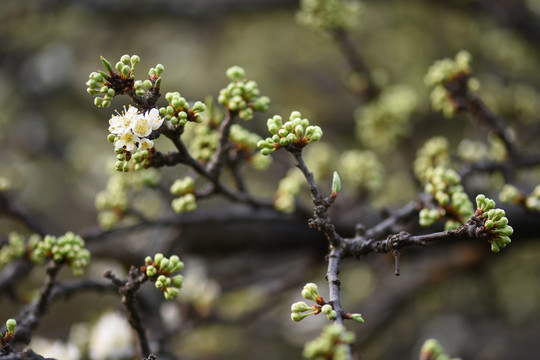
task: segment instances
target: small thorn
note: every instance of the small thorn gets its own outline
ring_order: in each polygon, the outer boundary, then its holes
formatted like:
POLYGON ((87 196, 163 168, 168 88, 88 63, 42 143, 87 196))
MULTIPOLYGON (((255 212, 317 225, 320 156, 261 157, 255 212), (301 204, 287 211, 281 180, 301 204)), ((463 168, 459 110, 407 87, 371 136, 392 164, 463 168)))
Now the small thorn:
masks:
POLYGON ((399 262, 400 260, 400 252, 398 251, 394 251, 393 253, 395 260, 395 276, 399 276, 400 274, 399 262))

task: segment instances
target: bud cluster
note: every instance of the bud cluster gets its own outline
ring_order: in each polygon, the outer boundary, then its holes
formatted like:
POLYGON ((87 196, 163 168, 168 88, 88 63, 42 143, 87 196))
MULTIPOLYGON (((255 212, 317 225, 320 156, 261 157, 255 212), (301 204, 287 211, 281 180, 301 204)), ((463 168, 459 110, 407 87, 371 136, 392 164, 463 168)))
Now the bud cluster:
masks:
POLYGON ((0 267, 2 267, 9 263, 15 259, 22 258, 26 255, 26 251, 27 247, 24 237, 20 234, 13 232, 8 235, 8 243, 3 246, 0 250, 0 267))
POLYGON ((499 252, 501 247, 502 249, 511 242, 510 237, 513 233, 513 228, 508 225, 508 220, 505 216, 505 212, 503 209, 495 208, 496 205, 494 200, 487 198, 482 193, 476 197, 477 208, 475 213, 476 217, 483 221, 484 225, 485 233, 487 235, 487 239, 491 244, 491 250, 494 252, 499 252))
POLYGON ((135 67, 140 61, 139 56, 135 55, 131 56, 126 54, 122 56, 113 69, 110 62, 102 56, 101 60, 108 73, 101 71, 91 73, 86 84, 88 86, 87 91, 90 95, 94 95, 103 94, 103 97, 95 97, 94 104, 99 107, 106 107, 110 106, 112 98, 116 95, 131 91, 132 87, 137 96, 144 96, 150 90, 154 88, 159 88, 161 83, 161 78, 160 76, 164 69, 163 65, 159 64, 154 68, 150 69, 149 74, 149 79, 144 81, 134 81, 134 77, 133 72, 135 67))
POLYGON ((448 355, 444 353, 444 351, 442 347, 438 341, 434 339, 427 339, 421 347, 419 360, 461 360, 457 358, 451 359, 448 355))
POLYGON ((83 268, 87 266, 90 260, 90 252, 86 249, 84 240, 79 236, 71 232, 67 232, 66 234, 58 238, 51 235, 47 235, 40 241, 34 244, 29 243, 29 246, 32 246, 31 260, 36 263, 42 263, 47 259, 52 259, 57 263, 67 263, 70 267, 74 275, 79 276, 83 274, 83 268))
POLYGON ((323 134, 322 129, 318 126, 311 126, 308 119, 302 119, 299 111, 293 111, 290 116, 288 121, 283 124, 281 116, 277 115, 267 120, 267 125, 269 132, 274 135, 263 140, 259 141, 257 145, 263 155, 267 155, 280 148, 290 144, 294 144, 303 147, 309 143, 320 140, 323 134))
MULTIPOLYGON (((499 198, 502 202, 510 204, 519 204, 523 202, 524 198, 520 191, 516 186, 509 184, 505 184, 499 194, 499 198)), ((540 197, 540 186, 537 186, 531 195, 534 195, 536 191, 539 194, 536 196, 540 197), (538 192, 537 190, 538 187, 538 192)), ((531 201, 532 208, 535 208, 533 201, 531 201)))
POLYGON ((363 151, 357 150, 349 150, 342 153, 339 160, 338 167, 340 173, 347 182, 358 188, 362 188, 372 192, 380 188, 383 184, 384 168, 373 151, 367 150, 363 151))
POLYGON ((285 177, 280 180, 276 194, 274 200, 274 207, 279 211, 286 213, 292 213, 295 209, 295 198, 299 191, 302 185, 305 184, 305 180, 302 175, 298 170, 293 168, 288 171, 285 177))
POLYGON ((466 161, 471 162, 476 162, 488 157, 489 154, 487 146, 483 143, 479 141, 475 141, 467 139, 463 139, 460 143, 458 147, 458 154, 460 158, 466 161))
POLYGON ((95 206, 98 213, 98 222, 101 228, 105 230, 109 230, 122 220, 127 211, 130 204, 137 193, 144 187, 154 187, 160 182, 160 173, 155 169, 148 169, 147 171, 141 172, 133 172, 128 175, 114 172, 109 178, 105 189, 97 194, 95 200, 95 206))
POLYGON ((422 147, 417 152, 416 158, 414 162, 414 172, 417 178, 422 182, 426 182, 426 173, 429 168, 446 167, 450 161, 448 140, 445 137, 439 136, 437 137, 433 137, 426 141, 422 147))
POLYGON ((426 85, 434 88, 430 96, 433 108, 437 111, 442 111, 446 117, 451 118, 456 113, 458 105, 453 100, 451 95, 448 91, 446 87, 449 83, 456 81, 460 82, 464 82, 465 90, 478 90, 479 84, 476 79, 471 78, 471 69, 470 65, 472 58, 471 54, 462 50, 456 54, 455 59, 448 58, 436 61, 430 68, 424 79, 426 85))
POLYGON ((257 143, 261 140, 260 136, 247 130, 238 124, 233 124, 230 129, 230 140, 236 145, 235 150, 240 156, 248 160, 253 167, 260 170, 264 170, 271 164, 272 160, 270 157, 263 156, 258 152, 256 152, 257 148, 257 143))
POLYGON ((220 90, 218 98, 219 103, 227 107, 230 111, 237 112, 239 117, 247 121, 252 120, 254 111, 264 112, 268 110, 270 102, 269 98, 265 96, 259 96, 260 92, 257 83, 254 81, 246 79, 246 74, 244 69, 238 66, 233 66, 226 71, 226 75, 231 81, 226 88, 220 90))
POLYGON ((409 123, 409 119, 417 104, 417 98, 416 94, 412 88, 404 85, 398 85, 396 86, 386 87, 376 99, 361 107, 355 111, 356 127, 356 136, 363 144, 372 149, 383 152, 387 152, 394 149, 400 139, 409 133, 410 128, 409 123))
POLYGON ((153 259, 149 256, 145 258, 145 265, 141 268, 151 280, 155 282, 155 287, 163 292, 166 300, 171 300, 177 297, 179 293, 179 289, 182 287, 184 279, 182 275, 173 275, 173 273, 183 270, 184 264, 179 258, 178 256, 174 255, 169 258, 160 253, 155 254, 153 259))
POLYGON ((326 326, 319 337, 312 341, 307 343, 304 348, 303 353, 304 358, 309 359, 322 359, 345 360, 350 358, 349 347, 350 344, 354 343, 355 339, 354 333, 346 331, 342 325, 333 323, 335 324, 326 326))
POLYGON ((540 211, 540 185, 539 185, 534 188, 534 189, 532 193, 525 199, 525 203, 526 207, 530 210, 540 211))
POLYGON ((291 307, 291 319, 297 322, 302 320, 310 315, 314 315, 318 314, 322 311, 322 307, 327 306, 325 309, 325 313, 329 319, 333 316, 332 320, 336 318, 337 314, 332 308, 332 306, 327 304, 324 300, 319 294, 317 285, 313 283, 309 283, 304 286, 302 293, 302 297, 305 299, 315 301, 316 304, 312 306, 307 305, 304 301, 295 303, 291 307), (306 311, 311 311, 307 313, 306 311))
POLYGON ((355 0, 346 1, 342 0, 301 0, 300 9, 297 14, 297 21, 301 24, 310 28, 332 32, 340 30, 347 30, 353 28, 357 23, 362 9, 359 1, 355 0))
POLYGON ((172 125, 184 126, 189 121, 198 123, 202 122, 202 118, 201 113, 206 110, 206 105, 199 101, 195 102, 191 109, 190 108, 188 103, 185 98, 181 96, 179 92, 167 92, 165 97, 169 104, 167 107, 162 107, 158 110, 160 114, 166 121, 170 121, 172 125))
POLYGON ((460 226, 472 216, 474 212, 472 204, 462 186, 460 176, 452 169, 446 169, 441 166, 436 168, 431 168, 426 171, 426 177, 425 192, 431 194, 436 202, 437 207, 433 208, 423 208, 419 214, 419 221, 421 226, 429 226, 441 218, 446 217, 449 219, 445 225, 445 230, 456 228, 460 226))
POLYGON ((183 179, 178 179, 171 185, 170 190, 171 194, 179 197, 172 200, 171 206, 176 213, 181 213, 190 211, 194 211, 197 207, 196 200, 194 193, 194 186, 195 184, 194 179, 188 176, 183 179))

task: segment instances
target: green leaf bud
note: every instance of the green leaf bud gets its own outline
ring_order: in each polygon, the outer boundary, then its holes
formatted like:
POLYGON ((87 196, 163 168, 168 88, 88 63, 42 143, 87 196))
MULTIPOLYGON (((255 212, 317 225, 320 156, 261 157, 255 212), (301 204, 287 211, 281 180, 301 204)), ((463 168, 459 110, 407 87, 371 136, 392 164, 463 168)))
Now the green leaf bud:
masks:
POLYGON ((334 171, 333 175, 332 186, 332 194, 338 194, 341 189, 341 181, 339 175, 337 171, 334 171))
POLYGON ((154 85, 156 89, 159 89, 161 87, 162 77, 158 77, 155 81, 154 85))
POLYGON ((161 75, 164 71, 164 66, 161 64, 157 64, 155 68, 157 73, 157 75, 161 75))
POLYGON ((109 61, 102 56, 100 56, 100 58, 104 66, 109 73, 113 73, 114 71, 112 67, 112 66, 109 61))
POLYGON ((354 314, 351 314, 351 319, 361 323, 364 323, 364 320, 361 314, 356 313, 352 313, 354 314))
POLYGON ((16 328, 17 324, 17 323, 15 319, 14 319, 11 318, 6 321, 6 327, 8 331, 8 333, 13 334, 16 328))

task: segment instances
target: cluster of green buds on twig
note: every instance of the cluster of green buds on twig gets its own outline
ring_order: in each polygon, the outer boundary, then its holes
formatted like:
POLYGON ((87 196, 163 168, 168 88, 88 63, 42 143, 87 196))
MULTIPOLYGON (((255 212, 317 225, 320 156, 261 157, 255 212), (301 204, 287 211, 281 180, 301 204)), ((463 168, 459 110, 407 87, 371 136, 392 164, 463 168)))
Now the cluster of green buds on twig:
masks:
POLYGON ((251 132, 237 124, 233 124, 230 129, 230 140, 235 144, 234 151, 236 152, 235 159, 244 158, 255 168, 260 170, 264 170, 270 165, 272 161, 271 157, 262 156, 257 150, 257 145, 261 138, 259 135, 251 132))
POLYGON ((296 111, 293 111, 290 116, 288 121, 283 124, 281 116, 276 115, 266 121, 269 132, 274 135, 263 140, 259 141, 257 145, 263 155, 267 155, 280 148, 288 146, 290 144, 303 147, 309 143, 320 140, 323 134, 322 129, 318 126, 311 126, 308 119, 302 119, 300 112, 296 111))
POLYGON ((0 250, 0 268, 11 262, 11 261, 15 259, 22 258, 26 255, 27 251, 27 246, 24 237, 20 234, 15 232, 11 232, 8 237, 8 243, 3 246, 0 250))
POLYGON ((502 249, 511 242, 510 237, 513 233, 513 228, 508 225, 508 220, 505 216, 505 211, 499 208, 495 208, 496 205, 494 200, 487 198, 482 193, 476 197, 477 207, 475 217, 481 221, 483 225, 482 237, 485 237, 487 241, 491 243, 491 250, 494 252, 499 252, 501 247, 502 249))
POLYGON ((4 334, 0 331, 0 344, 7 343, 11 340, 13 336, 16 329, 17 323, 15 319, 9 318, 6 322, 6 331, 4 334))
POLYGON ((451 118, 462 106, 450 92, 461 91, 465 93, 470 90, 477 90, 479 87, 479 81, 471 77, 471 69, 470 65, 472 58, 470 53, 462 50, 456 54, 455 59, 448 58, 436 61, 430 68, 424 79, 426 85, 433 88, 431 95, 432 106, 437 111, 442 111, 446 117, 451 118))
POLYGON ((426 182, 426 173, 429 168, 443 167, 447 167, 450 161, 450 156, 448 140, 444 137, 438 135, 437 137, 433 137, 427 140, 424 144, 417 152, 416 158, 414 162, 414 172, 417 178, 422 182, 426 182))
POLYGON ((319 337, 307 343, 304 348, 303 353, 304 358, 309 359, 322 359, 345 360, 350 359, 350 355, 349 346, 355 342, 355 333, 347 331, 342 325, 335 323, 325 327, 319 337))
POLYGON ((182 179, 178 179, 171 185, 170 190, 171 194, 178 197, 172 200, 171 206, 176 213, 181 213, 195 210, 197 206, 196 199, 194 193, 194 186, 195 184, 194 179, 188 176, 182 179))
POLYGON ((78 235, 68 231, 65 235, 58 237, 47 235, 40 241, 37 237, 31 238, 28 245, 32 248, 31 257, 32 262, 43 263, 47 259, 51 259, 58 264, 63 263, 67 263, 70 267, 74 275, 79 276, 83 274, 84 269, 88 264, 90 260, 90 252, 86 249, 84 240, 78 235))
POLYGON ((126 54, 122 56, 113 69, 110 62, 102 56, 101 60, 108 73, 101 71, 91 73, 86 84, 88 86, 87 90, 90 95, 96 95, 103 94, 103 97, 95 97, 94 104, 99 107, 106 107, 110 106, 112 98, 116 95, 127 93, 130 94, 133 90, 136 96, 145 96, 149 90, 159 89, 161 82, 161 75, 165 68, 159 63, 155 68, 151 68, 149 72, 149 79, 142 81, 140 80, 134 81, 134 68, 140 62, 140 58, 136 55, 130 56, 126 54))
MULTIPOLYGON (((311 300, 316 303, 311 306, 302 301, 292 304, 291 309, 291 320, 298 322, 311 315, 315 315, 322 313, 326 315, 329 320, 336 320, 337 314, 330 303, 326 302, 323 297, 319 294, 317 285, 313 283, 307 283, 302 290, 302 297, 307 300, 311 300)), ((356 314, 345 313, 342 318, 351 319, 362 323, 365 321, 360 314, 354 313, 356 314)))
POLYGON ((184 268, 184 264, 177 255, 174 255, 169 258, 160 253, 155 254, 153 259, 149 256, 145 258, 145 265, 141 269, 151 280, 155 282, 155 287, 163 292, 166 300, 171 300, 177 297, 179 293, 179 289, 183 286, 184 277, 179 274, 173 276, 173 273, 180 271, 184 268))
POLYGON ((361 12, 361 5, 359 1, 355 0, 301 0, 300 9, 297 14, 297 21, 303 25, 316 29, 333 32, 350 29, 354 27, 358 21, 358 17, 361 12))
POLYGON ((457 358, 451 359, 449 355, 445 354, 442 346, 437 340, 433 339, 429 339, 424 342, 421 348, 420 353, 419 360, 461 360, 457 358))
POLYGON ((219 91, 218 102, 228 108, 230 111, 237 112, 239 117, 247 121, 252 120, 254 111, 264 112, 268 110, 270 102, 269 98, 265 96, 259 96, 260 94, 257 83, 251 80, 247 80, 245 70, 239 66, 233 66, 226 70, 226 75, 231 81, 226 88, 219 91))
POLYGON ((206 110, 206 105, 200 101, 195 102, 191 108, 185 98, 181 96, 179 92, 167 92, 165 97, 169 104, 167 107, 161 107, 159 110, 160 115, 167 121, 174 125, 184 126, 188 121, 193 122, 200 123, 202 119, 201 113, 206 110))
POLYGON ((421 226, 430 226, 436 221, 444 217, 448 218, 445 227, 446 230, 456 228, 460 226, 468 220, 474 213, 473 206, 462 186, 460 176, 452 169, 446 169, 441 167, 427 169, 426 176, 425 192, 431 194, 436 202, 436 207, 424 208, 419 212, 419 221, 421 226))
POLYGON ((520 205, 524 205, 528 210, 535 211, 540 211, 540 184, 535 187, 530 195, 526 196, 515 186, 510 184, 506 184, 502 189, 499 195, 499 197, 503 202, 511 204, 520 205))

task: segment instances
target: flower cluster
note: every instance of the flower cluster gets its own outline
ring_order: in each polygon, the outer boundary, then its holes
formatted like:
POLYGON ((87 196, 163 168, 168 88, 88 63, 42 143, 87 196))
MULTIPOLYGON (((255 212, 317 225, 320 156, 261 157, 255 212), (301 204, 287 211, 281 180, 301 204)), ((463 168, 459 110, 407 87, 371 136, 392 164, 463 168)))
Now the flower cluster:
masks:
POLYGON ((137 151, 137 149, 142 150, 150 149, 154 147, 153 141, 147 138, 154 130, 158 130, 161 126, 163 121, 157 109, 152 109, 141 114, 137 108, 130 106, 126 111, 125 107, 123 112, 112 116, 109 122, 109 133, 108 140, 114 144, 116 153, 121 154, 128 152, 131 154, 137 151))
POLYGON ((166 300, 171 300, 177 297, 179 293, 179 289, 182 287, 184 279, 183 275, 171 275, 174 273, 180 271, 184 268, 184 263, 180 260, 178 256, 174 255, 169 258, 160 253, 155 254, 153 259, 149 256, 145 258, 145 265, 141 269, 151 280, 155 282, 155 287, 162 291, 166 300))
POLYGON ((84 240, 79 236, 71 232, 68 232, 64 235, 57 238, 51 235, 47 235, 41 240, 33 243, 29 240, 29 245, 32 249, 31 260, 37 263, 42 263, 47 259, 52 259, 57 263, 66 262, 70 267, 74 275, 79 276, 83 274, 83 268, 87 266, 90 260, 90 252, 86 249, 84 240))
POLYGON ((169 104, 167 107, 162 107, 159 109, 159 113, 166 121, 170 121, 174 125, 184 126, 188 121, 193 122, 200 123, 202 119, 201 113, 206 110, 206 105, 198 100, 191 108, 191 110, 188 103, 185 98, 181 96, 179 92, 168 92, 165 97, 169 104))
POLYGON ((505 211, 495 207, 495 201, 486 197, 482 193, 476 197, 477 208, 475 215, 478 218, 483 221, 485 232, 487 239, 491 244, 491 250, 494 252, 499 252, 501 247, 502 249, 511 242, 510 237, 513 233, 513 228, 508 225, 508 220, 505 216, 505 211))
POLYGON ((332 32, 335 31, 350 29, 354 27, 358 21, 358 17, 361 12, 360 2, 355 0, 348 1, 342 0, 301 0, 300 9, 297 15, 297 21, 303 25, 313 28, 332 32))
POLYGON ((238 124, 232 124, 230 131, 230 140, 236 145, 235 149, 241 156, 249 161, 254 168, 261 170, 266 169, 272 161, 271 157, 262 156, 261 152, 256 152, 258 143, 261 139, 260 136, 247 130, 238 124))
POLYGON ((450 160, 448 140, 444 137, 437 136, 439 137, 433 137, 426 141, 422 147, 417 151, 417 155, 414 164, 414 172, 417 178, 422 182, 426 182, 426 173, 429 168, 444 167, 448 165, 450 160))
POLYGON ((171 206, 176 213, 188 212, 189 211, 194 211, 197 207, 195 195, 193 194, 194 190, 194 179, 190 177, 186 177, 183 179, 178 179, 171 185, 170 190, 171 194, 179 197, 172 200, 171 206))
POLYGON ((436 202, 436 207, 430 208, 423 208, 419 214, 419 221, 421 226, 429 226, 438 220, 444 217, 449 218, 445 225, 445 229, 451 229, 459 227, 472 216, 474 212, 472 204, 462 186, 460 177, 454 170, 441 167, 436 168, 431 168, 426 171, 426 177, 425 192, 431 194, 436 202))
POLYGON ((259 96, 260 92, 257 83, 254 81, 246 79, 245 70, 238 66, 233 66, 226 71, 226 75, 231 81, 228 86, 220 91, 218 98, 219 103, 227 107, 230 111, 237 112, 239 117, 245 120, 251 120, 253 117, 253 112, 258 111, 262 112, 267 111, 271 100, 265 96, 259 96))
POLYGON ((445 59, 436 61, 430 68, 424 79, 426 85, 434 88, 430 96, 433 108, 437 111, 442 111, 446 117, 451 118, 455 114, 458 109, 459 104, 454 102, 446 86, 451 82, 457 81, 460 85, 464 87, 466 91, 479 89, 479 82, 475 79, 471 77, 471 69, 470 65, 472 58, 469 52, 462 50, 456 54, 455 59, 445 59))
POLYGON ((530 195, 525 197, 515 185, 506 184, 501 191, 499 198, 504 202, 514 204, 523 204, 529 210, 536 211, 540 211, 540 185, 536 186, 530 195))
POLYGON ((322 359, 345 360, 350 358, 349 353, 349 345, 355 342, 355 336, 353 332, 347 332, 342 325, 336 324, 331 324, 333 325, 326 326, 319 337, 312 341, 307 343, 304 348, 303 353, 304 358, 309 359, 322 359))
POLYGON ((399 139, 408 134, 409 130, 409 119, 417 104, 416 94, 412 88, 402 85, 399 85, 385 88, 381 94, 376 99, 368 104, 357 109, 355 113, 357 138, 365 145, 370 148, 378 151, 385 152, 394 149, 399 139))
POLYGON ((288 121, 283 124, 281 116, 277 115, 267 120, 267 125, 269 132, 274 135, 263 140, 259 141, 257 145, 263 155, 267 155, 280 148, 290 144, 294 144, 303 147, 309 143, 320 140, 323 134, 322 129, 318 126, 311 126, 308 119, 302 119, 299 111, 293 111, 290 116, 288 121))

